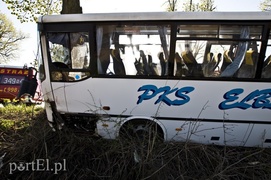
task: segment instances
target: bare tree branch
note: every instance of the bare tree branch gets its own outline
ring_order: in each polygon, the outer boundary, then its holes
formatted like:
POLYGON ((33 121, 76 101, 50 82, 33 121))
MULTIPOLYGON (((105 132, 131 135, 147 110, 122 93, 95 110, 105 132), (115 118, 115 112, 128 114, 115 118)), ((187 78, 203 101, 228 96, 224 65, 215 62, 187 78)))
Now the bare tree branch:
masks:
POLYGON ((7 62, 13 58, 16 58, 16 53, 19 47, 18 46, 19 41, 20 41, 26 38, 26 34, 25 36, 22 32, 16 31, 11 21, 7 18, 5 14, 0 13, 0 65, 1 63, 5 63, 7 62))

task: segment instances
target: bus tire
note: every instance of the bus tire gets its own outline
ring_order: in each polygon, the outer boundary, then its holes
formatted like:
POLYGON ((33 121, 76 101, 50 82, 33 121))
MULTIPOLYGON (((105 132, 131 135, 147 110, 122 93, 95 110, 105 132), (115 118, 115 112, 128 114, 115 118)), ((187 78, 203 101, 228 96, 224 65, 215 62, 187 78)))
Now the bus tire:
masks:
POLYGON ((156 123, 152 121, 143 119, 138 119, 134 120, 131 120, 123 124, 121 128, 120 129, 119 134, 121 139, 134 140, 146 143, 150 141, 155 142, 159 142, 164 140, 163 131, 161 127, 156 123))

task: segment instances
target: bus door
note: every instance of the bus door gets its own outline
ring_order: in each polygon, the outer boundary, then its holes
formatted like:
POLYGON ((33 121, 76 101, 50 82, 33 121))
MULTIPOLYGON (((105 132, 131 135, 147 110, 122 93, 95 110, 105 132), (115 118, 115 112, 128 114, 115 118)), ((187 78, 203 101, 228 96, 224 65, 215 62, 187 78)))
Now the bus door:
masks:
POLYGON ((51 82, 52 90, 57 109, 60 112, 69 112, 69 106, 74 106, 70 99, 74 99, 78 97, 78 94, 82 93, 82 87, 80 87, 80 81, 84 80, 90 76, 89 63, 90 61, 88 36, 88 32, 78 32, 70 33, 67 32, 63 33, 48 33, 47 36, 49 44, 49 57, 51 62, 49 64, 51 82))

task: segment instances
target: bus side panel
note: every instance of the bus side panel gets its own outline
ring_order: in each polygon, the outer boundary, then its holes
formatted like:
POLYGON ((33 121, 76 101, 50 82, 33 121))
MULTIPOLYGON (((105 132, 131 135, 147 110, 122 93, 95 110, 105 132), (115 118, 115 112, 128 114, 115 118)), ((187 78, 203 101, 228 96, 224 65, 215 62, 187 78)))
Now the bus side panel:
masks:
POLYGON ((269 140, 271 137, 268 132, 270 131, 270 104, 269 98, 270 89, 268 83, 207 81, 171 80, 137 79, 90 78, 84 81, 63 84, 54 82, 53 87, 55 96, 59 111, 73 113, 81 113, 98 114, 109 117, 118 117, 116 122, 116 118, 109 118, 103 119, 113 128, 109 135, 114 139, 118 133, 113 131, 119 129, 114 127, 121 121, 126 121, 127 117, 135 116, 138 118, 156 118, 166 129, 166 140, 189 141, 210 144, 210 143, 219 144, 243 146, 269 146, 269 140), (66 106, 62 97, 67 101, 66 106))
POLYGON ((54 91, 54 95, 56 100, 57 105, 60 105, 60 107, 57 107, 59 111, 73 113, 85 113, 94 114, 99 113, 101 105, 100 105, 98 96, 95 92, 96 87, 97 85, 94 80, 91 78, 86 80, 78 82, 64 84, 60 87, 58 83, 54 83, 53 87, 54 91))
POLYGON ((195 81, 163 80, 157 80, 151 79, 147 80, 139 79, 97 79, 95 81, 95 86, 98 90, 95 98, 99 97, 100 106, 107 106, 112 107, 107 112, 107 114, 121 115, 133 115, 152 116, 166 118, 174 117, 175 118, 185 118, 223 120, 252 121, 257 121, 270 122, 270 98, 268 94, 271 90, 268 83, 241 82, 205 81, 195 81))
POLYGON ((207 144, 223 145, 236 146, 261 147, 271 147, 271 141, 270 143, 271 133, 271 124, 263 124, 241 123, 237 123, 217 122, 209 122, 197 120, 191 121, 161 120, 162 124, 167 128, 168 136, 167 141, 172 141, 193 142, 207 144))
POLYGON ((81 113, 94 111, 98 108, 105 106, 109 107, 105 114, 122 115, 152 116, 166 118, 174 117, 175 118, 212 119, 244 121, 257 121, 270 122, 270 98, 268 94, 271 90, 268 83, 238 82, 197 81, 152 80, 134 79, 116 79, 95 78, 75 83, 68 83, 64 86, 63 83, 52 83, 55 95, 58 97, 58 101, 64 104, 64 99, 66 98, 69 111, 81 113), (97 91, 94 91, 94 86, 97 91), (93 110, 91 107, 95 107, 93 110))

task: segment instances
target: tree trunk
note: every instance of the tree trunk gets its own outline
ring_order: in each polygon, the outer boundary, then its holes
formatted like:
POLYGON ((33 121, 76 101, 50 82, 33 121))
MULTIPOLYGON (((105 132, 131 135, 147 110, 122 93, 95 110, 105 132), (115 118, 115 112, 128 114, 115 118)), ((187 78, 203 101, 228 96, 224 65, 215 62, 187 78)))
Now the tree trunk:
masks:
POLYGON ((62 0, 62 9, 61 14, 80 14, 82 13, 82 9, 80 5, 80 1, 78 0, 62 0))

